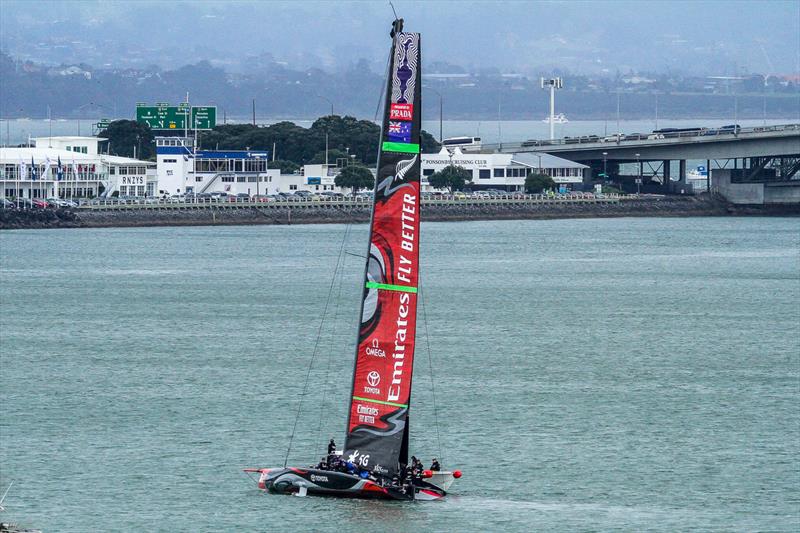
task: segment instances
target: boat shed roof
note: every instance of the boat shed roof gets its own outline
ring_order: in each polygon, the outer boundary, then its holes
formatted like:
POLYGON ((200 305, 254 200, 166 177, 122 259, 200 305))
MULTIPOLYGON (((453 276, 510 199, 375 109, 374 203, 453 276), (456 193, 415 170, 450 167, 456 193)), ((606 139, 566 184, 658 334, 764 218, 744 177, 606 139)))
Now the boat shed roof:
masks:
POLYGON ((583 169, 590 168, 586 165, 572 161, 546 153, 527 152, 521 153, 513 153, 511 160, 512 162, 533 168, 579 168, 583 169))
POLYGON ((32 159, 37 163, 44 163, 48 157, 54 165, 60 156, 63 163, 74 160, 83 162, 100 160, 109 164, 120 165, 141 165, 154 166, 156 162, 146 161, 125 157, 103 154, 87 154, 55 148, 43 147, 2 147, 0 150, 0 163, 9 164, 17 164, 21 162, 29 163, 32 159))

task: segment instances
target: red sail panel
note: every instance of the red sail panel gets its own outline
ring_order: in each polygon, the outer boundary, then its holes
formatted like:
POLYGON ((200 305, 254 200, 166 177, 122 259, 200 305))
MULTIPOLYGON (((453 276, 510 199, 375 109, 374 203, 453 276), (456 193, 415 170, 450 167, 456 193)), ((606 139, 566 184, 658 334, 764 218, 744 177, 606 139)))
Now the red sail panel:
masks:
POLYGON ((398 32, 393 41, 391 72, 385 104, 381 150, 379 157, 370 236, 370 247, 363 290, 362 310, 344 457, 362 467, 384 475, 396 473, 399 461, 405 462, 403 445, 406 441, 415 338, 419 257, 420 201, 420 161, 421 91, 419 34, 398 32))

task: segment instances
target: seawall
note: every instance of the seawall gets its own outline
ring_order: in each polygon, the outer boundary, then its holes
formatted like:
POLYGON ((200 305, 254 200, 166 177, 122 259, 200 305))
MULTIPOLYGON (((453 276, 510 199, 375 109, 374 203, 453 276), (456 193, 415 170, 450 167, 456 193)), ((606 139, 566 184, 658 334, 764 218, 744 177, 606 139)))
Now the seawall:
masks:
MULTIPOLYGON (((212 225, 276 225, 356 222, 365 224, 369 219, 369 203, 362 206, 341 206, 323 205, 243 207, 211 206, 166 209, 138 208, 94 210, 0 210, 0 229, 130 227, 212 225)), ((778 206, 748 205, 733 205, 722 200, 705 197, 667 197, 631 198, 616 202, 600 203, 582 203, 562 202, 498 204, 477 202, 443 205, 423 205, 422 221, 510 220, 537 219, 627 217, 750 216, 800 216, 800 204, 778 206)))

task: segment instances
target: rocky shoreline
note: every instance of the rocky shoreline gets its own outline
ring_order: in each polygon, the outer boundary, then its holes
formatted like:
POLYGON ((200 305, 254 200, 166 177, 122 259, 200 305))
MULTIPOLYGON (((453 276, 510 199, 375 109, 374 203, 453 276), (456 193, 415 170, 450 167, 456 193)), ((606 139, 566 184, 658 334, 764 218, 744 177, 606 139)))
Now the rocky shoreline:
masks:
MULTIPOLYGON (((212 225, 279 225, 333 223, 365 223, 369 221, 368 206, 360 207, 313 206, 272 206, 245 208, 213 207, 178 209, 60 210, 0 210, 0 229, 73 228, 175 226, 212 225)), ((629 199, 613 203, 576 203, 568 202, 505 204, 475 203, 452 205, 425 205, 422 214, 423 221, 512 220, 536 219, 631 217, 749 216, 800 216, 800 205, 743 206, 730 204, 722 200, 705 197, 667 197, 629 199)))

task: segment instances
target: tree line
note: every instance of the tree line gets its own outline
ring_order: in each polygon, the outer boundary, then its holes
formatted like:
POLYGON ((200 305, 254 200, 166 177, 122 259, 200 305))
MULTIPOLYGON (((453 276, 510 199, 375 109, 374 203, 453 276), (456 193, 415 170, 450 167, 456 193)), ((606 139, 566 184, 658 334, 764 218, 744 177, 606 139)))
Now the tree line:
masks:
MULTIPOLYGON (((351 116, 330 115, 318 119, 307 129, 285 120, 268 126, 255 126, 251 124, 239 124, 219 125, 212 130, 198 133, 199 148, 210 150, 248 150, 269 151, 271 168, 280 168, 282 172, 291 173, 304 164, 324 162, 327 143, 329 163, 336 164, 338 160, 344 159, 367 166, 375 166, 381 134, 380 126, 371 121, 357 119, 351 116)), ((109 140, 109 153, 132 158, 134 153, 141 159, 155 159, 155 133, 146 125, 130 120, 119 120, 112 123, 98 135, 109 140)), ((435 153, 439 151, 440 145, 429 132, 421 131, 421 148, 424 153, 435 153)))

